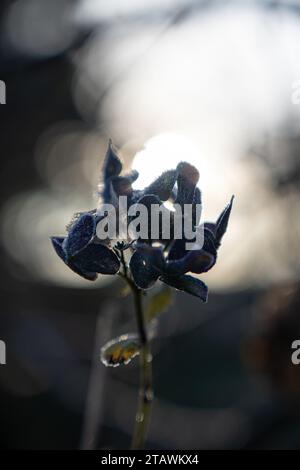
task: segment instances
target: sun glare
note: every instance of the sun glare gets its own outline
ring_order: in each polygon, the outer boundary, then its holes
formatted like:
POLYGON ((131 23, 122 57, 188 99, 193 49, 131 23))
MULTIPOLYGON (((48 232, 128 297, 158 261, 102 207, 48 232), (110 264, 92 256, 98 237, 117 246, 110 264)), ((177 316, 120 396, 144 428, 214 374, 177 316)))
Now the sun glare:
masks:
POLYGON ((141 174, 135 185, 137 190, 149 185, 158 175, 171 168, 175 168, 180 161, 187 161, 198 167, 199 165, 199 152, 195 144, 186 136, 171 132, 169 133, 163 133, 149 139, 145 144, 143 149, 136 154, 132 166, 141 174))

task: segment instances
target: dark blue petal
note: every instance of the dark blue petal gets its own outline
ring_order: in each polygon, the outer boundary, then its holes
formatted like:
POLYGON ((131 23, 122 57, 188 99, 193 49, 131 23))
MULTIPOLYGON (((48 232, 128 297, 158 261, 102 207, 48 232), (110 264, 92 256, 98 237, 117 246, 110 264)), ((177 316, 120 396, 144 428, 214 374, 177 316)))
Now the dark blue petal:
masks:
POLYGON ((137 171, 133 170, 130 174, 123 176, 118 176, 112 177, 112 185, 114 190, 118 197, 119 196, 131 196, 133 191, 132 188, 132 183, 137 179, 139 175, 137 171))
POLYGON ((135 283, 139 288, 144 289, 150 288, 156 281, 161 274, 161 266, 164 261, 162 255, 162 253, 153 248, 149 247, 149 251, 146 247, 144 247, 135 252, 132 256, 130 262, 130 267, 133 278, 135 283))
POLYGON ((205 222, 203 225, 204 228, 210 230, 210 231, 213 235, 215 239, 217 227, 216 223, 210 222, 205 222))
POLYGON ((81 270, 85 272, 91 272, 105 274, 116 274, 120 267, 120 263, 118 258, 115 253, 104 245, 100 244, 92 243, 87 245, 85 249, 80 252, 74 257, 72 259, 72 265, 81 270))
POLYGON ((194 199, 194 195, 196 186, 199 179, 199 173, 197 169, 189 163, 185 162, 178 163, 177 170, 178 174, 177 181, 177 188, 178 186, 177 192, 176 203, 183 205, 184 204, 192 204, 194 199))
MULTIPOLYGON (((161 214, 152 211, 152 205, 154 211, 154 206, 158 206, 158 210, 162 203, 158 196, 151 194, 143 195, 137 200, 135 204, 132 204, 133 207, 136 207, 138 213, 140 209, 134 205, 136 204, 140 204, 146 207, 147 211, 147 225, 148 229, 146 233, 140 239, 146 242, 151 242, 151 226, 152 215, 153 213, 155 218, 156 216, 158 219, 157 223, 160 224, 159 229, 161 226, 161 214)), ((138 216, 133 216, 129 217, 129 221, 134 220, 138 216)))
POLYGON ((133 170, 129 173, 124 175, 125 176, 121 177, 125 179, 132 184, 133 183, 137 180, 139 176, 139 172, 137 170, 133 170))
POLYGON ((130 200, 131 204, 137 203, 139 199, 145 195, 144 191, 140 190, 133 190, 132 193, 131 198, 130 200))
POLYGON ((211 269, 214 265, 217 257, 202 249, 200 250, 192 250, 188 251, 186 255, 182 258, 178 260, 170 261, 167 263, 165 272, 169 275, 181 275, 187 272, 191 272, 199 274, 207 271, 211 269))
POLYGON ((115 191, 113 184, 112 179, 107 179, 104 183, 104 185, 102 193, 103 202, 106 204, 111 204, 115 207, 117 207, 119 202, 118 200, 118 196, 115 191))
POLYGON ((207 302, 208 292, 208 288, 204 282, 191 276, 187 275, 184 275, 180 277, 169 277, 165 276, 160 278, 160 280, 174 288, 180 290, 200 298, 203 302, 207 302))
POLYGON ((171 195, 176 181, 177 175, 177 170, 168 170, 161 174, 151 185, 144 189, 143 194, 152 194, 158 196, 163 202, 169 199, 171 195))
POLYGON ((146 195, 142 195, 142 197, 138 199, 137 203, 145 205, 147 207, 148 211, 151 211, 151 206, 155 204, 156 205, 161 205, 162 202, 161 201, 159 197, 153 194, 148 194, 146 195))
POLYGON ((214 255, 204 250, 196 250, 190 252, 190 258, 189 271, 193 273, 200 274, 208 271, 215 265, 216 261, 216 254, 214 255))
POLYGON ((177 260, 183 258, 187 253, 186 246, 187 240, 184 238, 180 239, 178 239, 173 242, 170 250, 168 256, 168 260, 177 260))
POLYGON ((196 273, 206 272, 212 268, 216 261, 217 256, 217 252, 215 244, 215 238, 212 232, 206 228, 206 223, 203 229, 203 245, 201 249, 190 250, 186 250, 186 246, 187 240, 185 239, 175 240, 168 254, 167 272, 171 274, 182 274, 189 271, 196 273))
POLYGON ((66 229, 68 233, 70 232, 72 228, 82 215, 88 213, 96 216, 97 209, 93 209, 93 210, 81 212, 77 212, 73 214, 72 218, 68 224, 66 225, 66 229))
POLYGON ((212 231, 206 227, 206 223, 204 226, 204 241, 202 249, 209 253, 215 257, 217 256, 217 246, 215 237, 212 231))
POLYGON ((219 245, 227 229, 229 218, 231 213, 234 196, 233 195, 229 204, 228 204, 221 214, 217 220, 216 225, 217 226, 216 231, 216 239, 219 245))
POLYGON ((139 176, 139 172, 136 170, 132 170, 129 174, 125 175, 126 178, 130 180, 131 183, 133 183, 137 180, 139 176))
POLYGON ((137 203, 143 205, 147 208, 148 214, 148 233, 147 240, 151 242, 151 241, 155 241, 166 242, 169 244, 171 238, 172 241, 174 231, 174 212, 169 210, 162 202, 159 197, 153 194, 147 194, 138 199, 137 203), (155 235, 151 230, 154 226, 153 222, 155 222, 155 235), (166 220, 169 225, 170 221, 170 225, 166 226, 166 220))
POLYGON ((201 213, 199 210, 197 213, 196 207, 202 204, 201 192, 199 188, 197 186, 195 189, 193 201, 192 205, 192 209, 193 225, 197 227, 198 226, 200 222, 201 213))
POLYGON ((144 259, 149 261, 157 270, 161 271, 163 270, 165 265, 165 261, 162 248, 160 247, 154 247, 150 245, 148 245, 144 243, 138 243, 136 244, 137 250, 138 252, 143 255, 144 259))
POLYGON ((71 228, 69 234, 65 239, 63 243, 63 247, 65 251, 67 259, 73 256, 84 248, 91 241, 95 234, 95 216, 89 213, 85 213, 77 220, 71 228))
POLYGON ((96 280, 97 276, 97 274, 93 272, 86 272, 73 264, 72 262, 70 263, 67 262, 65 252, 63 248, 63 242, 65 238, 63 237, 52 237, 51 240, 54 248, 59 257, 64 261, 67 266, 77 274, 86 279, 92 281, 96 280))
MULTIPOLYGON (((189 251, 186 248, 186 243, 191 243, 191 240, 187 240, 186 238, 180 238, 182 239, 175 240, 172 245, 167 258, 170 261, 174 260, 178 260, 182 258, 187 255, 189 251)), ((217 252, 215 244, 215 237, 212 231, 207 228, 207 225, 211 225, 206 223, 204 225, 200 226, 200 230, 203 230, 203 244, 202 248, 215 256, 217 252)))
POLYGON ((161 206, 162 203, 158 196, 151 194, 146 194, 148 195, 144 195, 139 199, 138 200, 136 204, 140 204, 145 206, 147 210, 148 218, 148 227, 150 233, 151 225, 151 210, 152 206, 161 206))
POLYGON ((189 263, 185 262, 187 261, 186 256, 182 258, 177 260, 167 262, 165 267, 165 271, 166 275, 175 276, 180 276, 184 274, 190 270, 189 267, 189 263))
POLYGON ((96 272, 90 272, 86 271, 79 266, 75 265, 74 263, 70 262, 71 263, 67 263, 67 266, 74 272, 85 279, 90 281, 94 281, 96 280, 98 276, 96 272))
POLYGON ((103 170, 104 176, 104 180, 105 180, 109 179, 114 176, 118 176, 121 173, 122 169, 122 163, 116 152, 113 147, 112 142, 113 141, 109 140, 108 148, 106 153, 103 170))
POLYGON ((65 252, 62 245, 65 239, 65 237, 51 237, 51 241, 54 249, 59 257, 65 262, 66 256, 65 252))

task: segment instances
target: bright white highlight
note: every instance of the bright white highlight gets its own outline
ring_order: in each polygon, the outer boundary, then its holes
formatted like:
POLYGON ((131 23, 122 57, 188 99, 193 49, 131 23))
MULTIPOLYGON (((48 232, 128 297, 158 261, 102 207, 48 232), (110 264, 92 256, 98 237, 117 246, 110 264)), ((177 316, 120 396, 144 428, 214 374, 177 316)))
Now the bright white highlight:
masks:
POLYGON ((140 189, 151 184, 155 178, 165 171, 176 167, 179 162, 186 161, 194 165, 196 168, 199 167, 199 152, 193 141, 183 135, 172 132, 163 133, 149 139, 144 145, 144 149, 137 153, 132 164, 133 168, 138 171, 140 175, 133 187, 140 189))

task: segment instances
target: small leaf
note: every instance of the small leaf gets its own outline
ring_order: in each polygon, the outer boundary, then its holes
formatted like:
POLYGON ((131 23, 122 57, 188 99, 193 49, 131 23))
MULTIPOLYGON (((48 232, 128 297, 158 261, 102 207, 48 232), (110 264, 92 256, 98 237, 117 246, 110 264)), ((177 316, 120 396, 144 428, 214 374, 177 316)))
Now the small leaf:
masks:
POLYGON ((110 341, 105 345, 101 348, 101 352, 100 357, 102 362, 105 366, 116 367, 122 364, 126 365, 135 357, 139 354, 140 350, 140 344, 137 335, 133 334, 124 334, 110 341))
POLYGON ((189 275, 183 275, 185 276, 178 277, 164 276, 160 278, 161 281, 175 288, 176 289, 181 290, 185 292, 200 298, 203 302, 207 302, 208 293, 208 289, 204 282, 199 279, 193 277, 189 275))
POLYGON ((126 297, 131 293, 131 289, 129 285, 127 284, 123 286, 120 290, 119 295, 121 298, 125 298, 126 297))
POLYGON ((147 307, 146 312, 146 318, 148 322, 152 321, 154 318, 168 309, 172 303, 173 298, 171 289, 167 288, 164 288, 163 290, 152 297, 147 307))

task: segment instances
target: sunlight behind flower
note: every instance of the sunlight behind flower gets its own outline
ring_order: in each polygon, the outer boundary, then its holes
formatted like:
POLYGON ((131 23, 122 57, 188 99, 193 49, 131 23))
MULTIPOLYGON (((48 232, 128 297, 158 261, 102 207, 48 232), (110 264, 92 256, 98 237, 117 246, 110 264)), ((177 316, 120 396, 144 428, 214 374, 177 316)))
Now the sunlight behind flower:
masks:
POLYGON ((199 166, 199 158, 196 145, 189 139, 182 135, 170 132, 161 134, 149 139, 145 144, 143 149, 136 154, 132 163, 132 167, 139 172, 140 176, 133 186, 136 189, 140 189, 147 186, 158 176, 163 172, 171 168, 175 168, 180 161, 187 161, 197 167, 199 166))

